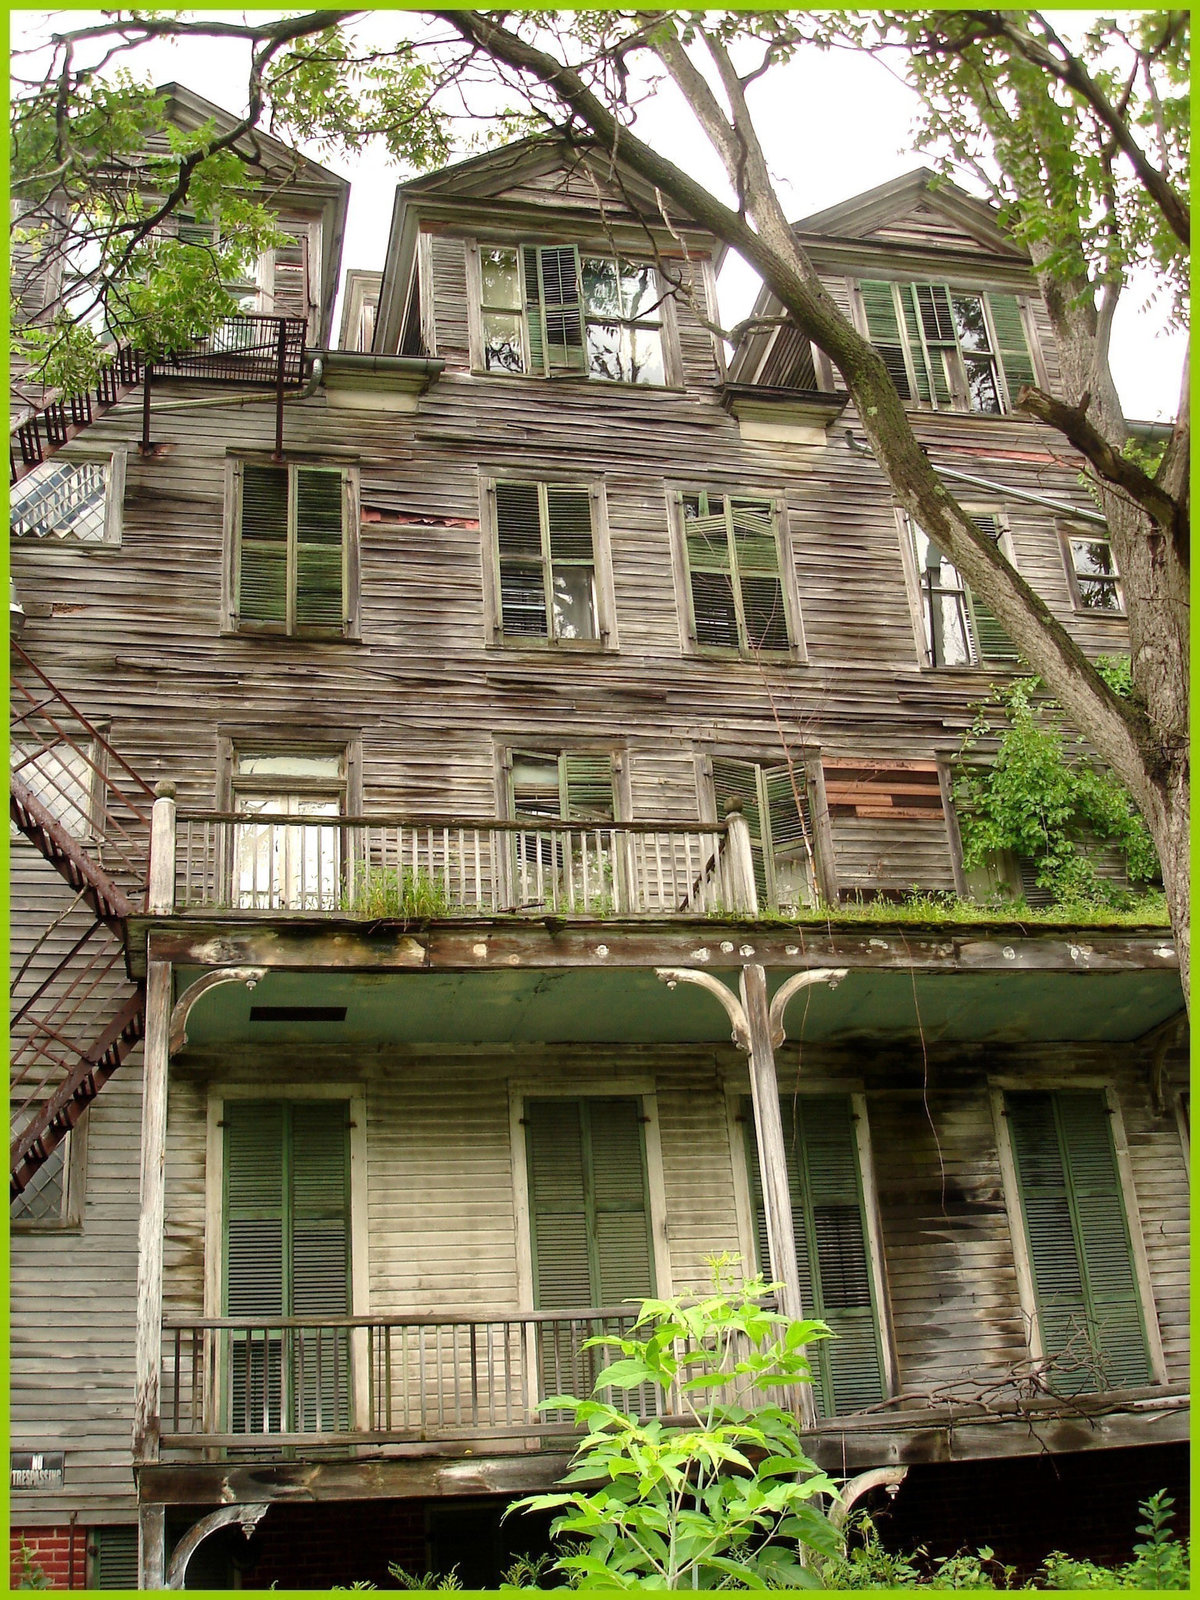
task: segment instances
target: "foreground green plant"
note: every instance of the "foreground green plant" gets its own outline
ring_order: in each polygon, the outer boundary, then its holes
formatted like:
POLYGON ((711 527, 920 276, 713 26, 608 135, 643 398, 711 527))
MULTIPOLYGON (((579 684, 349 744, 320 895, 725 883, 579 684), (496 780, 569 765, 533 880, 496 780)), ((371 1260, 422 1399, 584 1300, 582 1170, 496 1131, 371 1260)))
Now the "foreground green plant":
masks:
POLYGON ((550 1533, 579 1540, 583 1548, 559 1555, 553 1566, 579 1589, 819 1587, 811 1559, 840 1552, 842 1537, 821 1510, 819 1496, 836 1494, 836 1486, 803 1452, 795 1413, 770 1399, 769 1392, 811 1381, 805 1346, 830 1332, 817 1321, 790 1322, 758 1304, 771 1288, 759 1278, 735 1285, 730 1282, 733 1257, 715 1258, 713 1292, 698 1301, 646 1299, 628 1338, 600 1337, 587 1342, 619 1354, 597 1377, 592 1400, 560 1395, 542 1402, 542 1408, 568 1410, 588 1431, 563 1482, 576 1488, 524 1498, 510 1510, 558 1511, 550 1533), (621 1410, 598 1397, 607 1389, 640 1390, 648 1387, 667 1395, 687 1420, 677 1424, 621 1410))
POLYGON ((1136 1529, 1141 1539, 1134 1547, 1131 1561, 1108 1567, 1055 1552, 1048 1556, 1031 1581, 1016 1582, 1016 1568, 998 1561, 989 1547, 932 1560, 924 1547, 904 1555, 885 1550, 874 1521, 867 1515, 855 1519, 851 1546, 844 1553, 822 1563, 819 1576, 823 1587, 834 1590, 891 1589, 978 1589, 1026 1592, 1052 1590, 1188 1590, 1191 1584, 1186 1548, 1169 1532, 1174 1502, 1166 1491, 1159 1491, 1140 1504, 1143 1520, 1136 1529))

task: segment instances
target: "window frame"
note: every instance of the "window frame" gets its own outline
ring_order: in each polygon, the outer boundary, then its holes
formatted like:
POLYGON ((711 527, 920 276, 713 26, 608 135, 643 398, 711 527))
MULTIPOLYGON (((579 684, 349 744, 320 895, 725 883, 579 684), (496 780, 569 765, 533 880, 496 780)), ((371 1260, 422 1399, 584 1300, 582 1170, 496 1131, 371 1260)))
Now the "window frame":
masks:
MULTIPOLYGON (((526 1076, 509 1079, 509 1140, 511 1157, 519 1303, 533 1307, 535 1290, 532 1251, 532 1220, 524 1108, 526 1099, 637 1099, 641 1104, 652 1261, 658 1296, 667 1297, 674 1293, 667 1228, 667 1205, 656 1082, 652 1076, 615 1075, 588 1080, 586 1085, 526 1076)), ((537 1375, 531 1370, 531 1403, 537 1403, 532 1389, 537 1375)))
POLYGON ((62 1149, 62 1198, 57 1216, 36 1217, 14 1209, 23 1202, 23 1195, 10 1202, 10 1230, 14 1233, 64 1233, 81 1231, 83 1224, 87 1162, 87 1134, 89 1119, 86 1112, 55 1148, 52 1157, 62 1149))
POLYGON ((1079 616, 1112 620, 1128 621, 1124 590, 1124 580, 1116 565, 1110 532, 1068 522, 1059 522, 1058 527, 1059 541, 1069 593, 1074 611, 1079 616), (1076 565, 1073 544, 1083 542, 1107 545, 1112 563, 1112 578, 1098 578, 1090 574, 1080 574, 1076 565), (1081 586, 1081 578, 1085 581, 1111 583, 1118 601, 1117 607, 1093 607, 1085 603, 1081 586))
POLYGON ((930 278, 876 276, 864 271, 846 280, 856 328, 870 342, 869 325, 861 282, 888 282, 892 293, 893 312, 902 335, 901 349, 910 395, 900 399, 906 407, 982 417, 1017 417, 999 340, 990 295, 1011 296, 1016 302, 1021 328, 1036 381, 1044 388, 1047 378, 1029 292, 1025 288, 971 285, 930 278), (942 371, 950 397, 949 404, 938 402, 931 377, 931 399, 920 399, 905 308, 900 293, 902 286, 916 289, 944 290, 951 304, 954 341, 941 340, 929 345, 922 317, 917 313, 918 337, 932 372, 934 359, 942 361, 942 371), (965 352, 953 303, 955 297, 975 297, 981 304, 999 407, 995 412, 973 408, 966 357, 976 352, 965 352))
POLYGON ((1137 1292, 1146 1342, 1150 1383, 1159 1384, 1169 1382, 1158 1321, 1157 1309, 1119 1095, 1112 1082, 1092 1076, 1032 1074, 989 1076, 988 1089, 1021 1309, 1027 1330, 1030 1355, 1034 1361, 1046 1359, 1017 1165, 1005 1105, 1006 1093, 1098 1092, 1103 1095, 1110 1120, 1115 1168, 1129 1238, 1131 1271, 1137 1292))
POLYGON ((105 468, 105 511, 103 533, 98 539, 82 539, 77 536, 19 534, 11 530, 11 510, 10 515, 10 531, 16 547, 41 550, 100 551, 120 548, 123 541, 123 514, 126 479, 127 446, 114 446, 110 450, 84 447, 72 448, 47 460, 65 466, 97 464, 105 468))
POLYGON ((549 478, 506 468, 492 468, 481 473, 480 487, 482 567, 487 645, 494 648, 558 652, 603 653, 619 651, 607 500, 603 480, 566 475, 549 478), (539 497, 539 514, 542 545, 542 578, 548 629, 546 636, 505 633, 503 618, 500 539, 496 489, 500 483, 537 486, 539 497), (591 524, 595 638, 575 639, 552 636, 551 563, 546 493, 553 489, 587 491, 591 524))
MULTIPOLYGON (((964 630, 971 657, 967 662, 946 665, 932 661, 931 626, 927 632, 925 595, 918 564, 916 542, 917 525, 901 507, 894 507, 915 646, 921 670, 937 673, 960 671, 1019 672, 1022 664, 984 655, 980 649, 974 598, 969 584, 952 562, 948 562, 962 587, 960 613, 964 619, 964 630)), ((1017 571, 1008 513, 1004 506, 993 502, 963 504, 962 509, 972 518, 991 517, 997 524, 996 547, 1012 569, 1017 571)))
MULTIPOLYGON (((899 1371, 883 1243, 884 1239, 869 1120, 868 1099, 861 1079, 840 1079, 806 1075, 803 1082, 786 1085, 781 1062, 780 1099, 838 1095, 850 1099, 869 1270, 879 1339, 881 1381, 885 1399, 899 1392, 899 1371)), ((748 1137, 754 1137, 752 1093, 748 1074, 743 1070, 730 1073, 725 1082, 726 1120, 730 1145, 740 1253, 744 1263, 756 1262, 757 1240, 748 1157, 748 1137), (748 1097, 751 1103, 749 1127, 742 1107, 748 1097)), ((805 1317, 811 1314, 810 1308, 803 1308, 805 1317)))
POLYGON ((502 238, 476 237, 466 239, 469 361, 472 375, 502 380, 533 379, 540 381, 572 380, 622 390, 658 392, 683 388, 678 345, 678 330, 673 295, 650 259, 614 251, 610 240, 590 244, 586 239, 539 236, 515 238, 510 234, 502 238), (649 267, 655 273, 659 294, 655 302, 659 319, 630 319, 629 326, 658 327, 664 380, 658 384, 609 379, 593 373, 587 358, 587 328, 590 322, 600 323, 607 319, 589 316, 583 290, 582 264, 584 256, 649 267), (549 372, 533 371, 528 321, 524 250, 548 248, 573 248, 580 262, 579 300, 584 359, 580 368, 549 372), (484 309, 520 318, 523 367, 519 372, 487 368, 484 333, 484 309), (484 250, 512 250, 516 255, 519 307, 484 307, 482 257, 484 250))
POLYGON ((608 756, 611 766, 613 813, 612 824, 600 822, 599 826, 619 826, 622 821, 633 820, 630 805, 627 750, 624 746, 605 745, 594 740, 579 742, 549 741, 540 749, 538 738, 517 737, 497 739, 495 751, 496 759, 496 773, 497 817, 512 821, 518 820, 512 785, 513 760, 518 756, 558 761, 560 797, 564 780, 562 758, 572 756, 608 756))
MULTIPOLYGON (((824 770, 819 751, 807 747, 791 753, 792 764, 803 777, 809 812, 813 858, 813 887, 816 897, 830 905, 838 904, 834 856, 824 781, 824 770)), ((787 766, 787 757, 778 751, 747 750, 726 746, 715 746, 697 756, 699 817, 716 823, 724 820, 713 767, 714 760, 735 762, 758 769, 760 797, 762 792, 762 770, 787 766)), ((774 872, 773 866, 768 875, 768 885, 774 872)))
POLYGON ((224 560, 221 634, 228 635, 322 642, 361 642, 361 572, 360 549, 361 491, 358 458, 290 453, 281 462, 265 451, 227 453, 225 477, 224 560), (287 619, 283 624, 257 619, 243 619, 238 615, 244 473, 246 465, 288 469, 287 598, 287 619), (296 624, 297 472, 304 469, 339 472, 342 478, 342 622, 339 627, 296 624))
MULTIPOLYGON (((746 489, 713 482, 702 484, 667 481, 665 486, 678 605, 681 640, 684 654, 700 658, 773 664, 808 664, 808 655, 799 598, 795 556, 790 530, 787 494, 781 489, 746 489), (730 577, 739 642, 737 647, 702 644, 697 637, 691 569, 687 546, 687 522, 683 507, 684 499, 697 496, 720 497, 727 503, 737 500, 759 500, 771 504, 785 624, 790 642, 786 649, 753 649, 746 638, 740 571, 736 588, 732 581, 736 568, 736 554, 730 553, 730 577)), ((727 546, 733 544, 727 529, 727 546)))

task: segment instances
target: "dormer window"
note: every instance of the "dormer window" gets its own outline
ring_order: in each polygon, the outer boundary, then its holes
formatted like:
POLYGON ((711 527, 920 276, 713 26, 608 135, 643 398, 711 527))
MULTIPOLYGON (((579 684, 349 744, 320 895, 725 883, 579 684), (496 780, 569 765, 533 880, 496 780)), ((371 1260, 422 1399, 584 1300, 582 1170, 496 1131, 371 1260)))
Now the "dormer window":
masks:
POLYGON ((942 284, 907 283, 863 279, 858 285, 863 327, 885 362, 902 399, 936 407, 995 415, 1013 411, 1020 388, 1037 381, 1019 301, 1011 294, 962 290, 942 284))
POLYGON ((663 349, 663 296, 653 266, 612 255, 582 253, 575 245, 524 245, 480 247, 481 364, 486 372, 555 377, 575 374, 599 380, 661 386, 666 382, 663 349))

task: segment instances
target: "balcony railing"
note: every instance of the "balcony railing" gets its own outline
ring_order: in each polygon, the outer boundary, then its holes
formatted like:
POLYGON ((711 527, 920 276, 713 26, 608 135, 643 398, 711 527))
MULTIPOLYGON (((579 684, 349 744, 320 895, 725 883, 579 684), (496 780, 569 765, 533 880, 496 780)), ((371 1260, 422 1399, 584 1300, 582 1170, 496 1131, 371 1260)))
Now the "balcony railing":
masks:
POLYGON ((721 823, 538 822, 483 819, 221 813, 174 814, 173 802, 160 800, 156 809, 153 876, 160 887, 153 911, 344 915, 371 920, 513 913, 613 917, 723 914, 756 910, 749 840, 736 837, 746 827, 740 816, 721 823))
MULTIPOLYGON (((230 1451, 480 1439, 523 1441, 569 1436, 575 1427, 569 1411, 538 1409, 538 1402, 562 1394, 590 1396, 596 1376, 617 1352, 584 1348, 590 1338, 625 1336, 632 1327, 637 1311, 624 1307, 464 1315, 376 1317, 172 1320, 164 1324, 159 1438, 164 1449, 213 1448, 230 1451)), ((684 1406, 679 1396, 648 1385, 633 1391, 605 1389, 599 1397, 644 1417, 679 1415, 684 1406)), ((769 1399, 787 1405, 784 1395, 770 1391, 769 1399)))

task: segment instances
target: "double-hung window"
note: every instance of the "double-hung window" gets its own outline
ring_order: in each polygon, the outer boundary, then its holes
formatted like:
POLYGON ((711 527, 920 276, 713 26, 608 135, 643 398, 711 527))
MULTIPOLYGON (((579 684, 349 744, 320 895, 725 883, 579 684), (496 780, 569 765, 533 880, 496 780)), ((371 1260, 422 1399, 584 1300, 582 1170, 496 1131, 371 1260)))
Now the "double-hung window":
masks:
POLYGON ((750 835, 753 865, 760 907, 783 911, 814 904, 815 848, 808 776, 803 762, 765 764, 713 756, 711 762, 714 795, 718 816, 724 813, 726 800, 740 799, 750 835))
POLYGON ((557 644, 596 644, 610 631, 601 623, 593 523, 593 494, 585 487, 502 480, 492 485, 491 494, 499 582, 497 636, 502 639, 557 644))
POLYGON ((577 374, 600 380, 649 385, 664 385, 662 292, 653 266, 610 254, 585 252, 573 245, 480 246, 482 365, 486 371, 549 376, 577 374))
POLYGON ((249 819, 234 826, 232 899, 236 908, 248 910, 322 911, 338 908, 343 888, 342 830, 310 819, 343 815, 346 795, 346 758, 344 750, 238 749, 233 755, 233 810, 249 819))
MULTIPOLYGON (((925 664, 932 667, 974 666, 993 663, 1011 665, 1019 661, 1018 651, 988 607, 972 593, 954 565, 917 524, 908 521, 919 600, 925 664)), ((972 513, 972 521, 993 543, 1000 544, 1003 530, 996 514, 972 513)))
MULTIPOLYGON (((835 1336, 809 1346, 817 1413, 823 1417, 844 1415, 882 1400, 886 1384, 876 1278, 869 1237, 853 1099, 848 1095, 805 1094, 781 1100, 785 1153, 803 1314, 826 1321, 835 1336)), ((768 1280, 780 1277, 778 1265, 771 1264, 751 1101, 742 1103, 758 1266, 768 1280)))
MULTIPOLYGON (((47 1229, 68 1227, 79 1224, 82 1210, 83 1160, 87 1119, 60 1140, 28 1181, 24 1189, 10 1202, 10 1221, 15 1228, 47 1229)), ((14 1102, 11 1108, 10 1129, 13 1138, 24 1131, 40 1108, 14 1102)))
POLYGON ((1112 1114, 1103 1090, 1005 1092, 1001 1108, 1007 1125, 1036 1311, 1038 1354, 1051 1366, 1050 1383, 1058 1393, 1129 1387, 1153 1382, 1153 1367, 1113 1135, 1112 1114))
POLYGON ((55 544, 92 546, 115 545, 121 543, 121 517, 124 488, 125 456, 123 449, 94 456, 57 457, 39 463, 12 488, 10 496, 10 525, 13 538, 55 544))
POLYGON ((246 460, 234 464, 230 625, 238 630, 308 637, 340 637, 354 631, 356 597, 356 502, 352 474, 342 467, 301 463, 269 464, 246 460))
POLYGON ((676 494, 688 580, 690 636, 698 650, 751 656, 793 653, 797 636, 791 616, 781 554, 781 505, 772 499, 702 490, 676 494))
POLYGON ((1125 609, 1120 577, 1109 540, 1104 533, 1074 526, 1064 531, 1063 540, 1071 589, 1077 609, 1122 614, 1125 609))
POLYGON ((941 284, 905 283, 883 280, 861 280, 858 287, 867 334, 883 358, 901 398, 940 408, 997 414, 1012 411, 1021 386, 1034 383, 1036 375, 1018 298, 1009 293, 960 290, 941 284))

